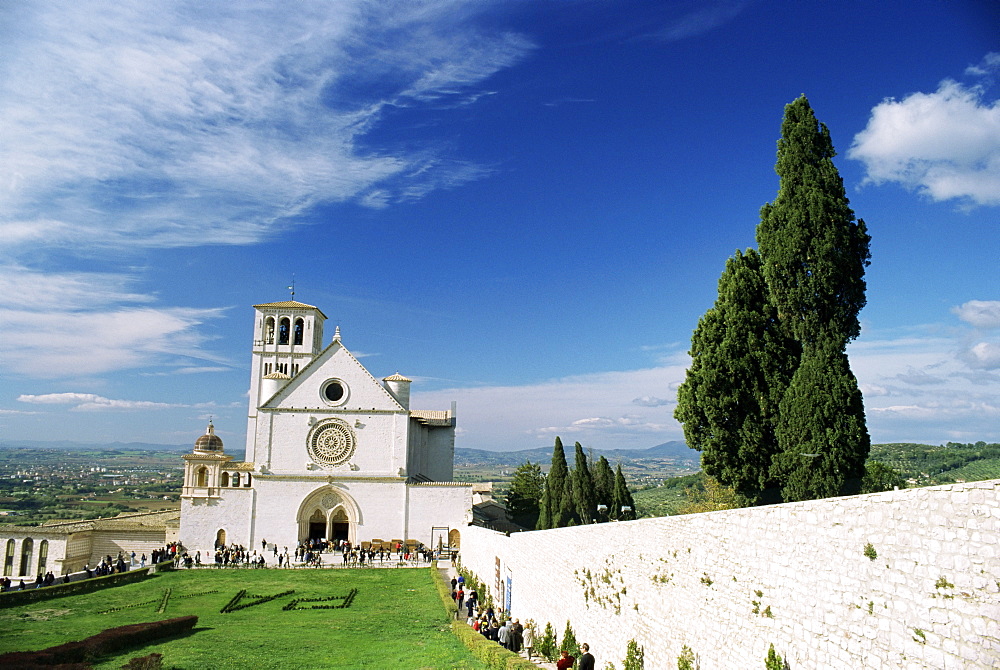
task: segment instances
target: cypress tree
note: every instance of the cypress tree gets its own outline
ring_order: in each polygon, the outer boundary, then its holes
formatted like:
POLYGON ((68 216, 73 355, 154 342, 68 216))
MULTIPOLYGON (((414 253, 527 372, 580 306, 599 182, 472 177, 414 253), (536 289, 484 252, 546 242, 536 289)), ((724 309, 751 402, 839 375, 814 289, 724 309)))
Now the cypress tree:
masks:
MULTIPOLYGON (((595 495, 595 501, 597 505, 606 505, 610 513, 613 502, 615 475, 607 459, 602 455, 594 467, 593 471, 593 475, 595 495)), ((604 520, 607 520, 607 515, 604 520)))
POLYGON ((547 524, 544 528, 557 528, 567 526, 572 514, 572 490, 568 467, 563 446, 561 440, 557 435, 554 446, 550 469, 546 479, 545 493, 546 519, 547 524))
POLYGON ((774 459, 772 474, 781 481, 785 500, 798 500, 852 492, 859 486, 870 447, 860 391, 845 354, 846 345, 860 333, 858 314, 866 302, 864 272, 870 261, 870 240, 864 220, 855 220, 839 174, 831 159, 836 155, 826 126, 818 122, 804 95, 786 106, 776 168, 781 181, 776 199, 762 208, 757 234, 765 279, 783 331, 801 345, 801 360, 781 398, 776 434, 780 455, 774 459))
POLYGON ((635 504, 632 495, 629 490, 619 462, 616 470, 614 492, 614 506, 612 510, 613 518, 623 521, 628 520, 632 520, 636 518, 636 513, 635 504), (622 507, 628 507, 629 511, 622 511, 622 507))
POLYGON ((573 515, 580 524, 590 524, 596 519, 596 509, 594 481, 589 468, 586 456, 580 443, 575 442, 575 465, 572 475, 572 497, 574 505, 573 515))
POLYGON ((836 155, 827 127, 818 121, 804 95, 786 106, 778 147, 776 171, 780 179, 777 198, 762 208, 756 236, 771 297, 777 308, 782 327, 805 347, 812 343, 830 340, 843 346, 860 333, 858 313, 866 303, 864 273, 870 262, 869 237, 864 220, 856 220, 846 195, 842 180, 831 159, 836 155))
POLYGON ((783 483, 782 498, 787 501, 814 499, 859 492, 870 447, 861 394, 845 353, 835 346, 831 345, 823 348, 810 347, 805 354, 781 403, 778 433, 786 447, 775 459, 773 467, 776 477, 783 483))
POLYGON ((683 425, 687 445, 702 452, 701 463, 706 474, 733 489, 746 505, 773 499, 777 496, 771 472, 771 459, 779 450, 775 429, 779 403, 798 358, 798 344, 783 335, 777 326, 776 312, 770 300, 759 257, 755 250, 749 249, 730 258, 720 279, 716 303, 701 319, 693 335, 690 353, 692 362, 678 391, 678 402, 674 415, 683 425))

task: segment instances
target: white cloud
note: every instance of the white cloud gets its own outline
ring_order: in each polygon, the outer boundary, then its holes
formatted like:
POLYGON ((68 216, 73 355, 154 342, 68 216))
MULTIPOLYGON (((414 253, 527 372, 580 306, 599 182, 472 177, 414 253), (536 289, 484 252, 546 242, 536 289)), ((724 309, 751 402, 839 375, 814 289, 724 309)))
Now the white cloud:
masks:
POLYGON ((429 146, 414 150, 375 149, 364 144, 367 133, 378 124, 385 110, 419 105, 460 106, 484 93, 476 88, 492 74, 517 62, 533 46, 515 34, 482 35, 470 32, 462 17, 477 6, 447 0, 381 4, 343 0, 336 2, 301 2, 290 12, 281 2, 238 8, 207 4, 150 6, 140 1, 109 4, 33 3, 6 14, 0 33, 4 54, 0 77, 0 238, 6 248, 23 249, 28 244, 141 247, 252 243, 287 224, 290 218, 318 203, 354 200, 374 208, 483 176, 484 169, 438 158, 429 146))
POLYGON ((42 312, 0 308, 0 356, 4 361, 5 373, 41 378, 73 378, 150 365, 161 365, 177 357, 212 358, 201 346, 204 340, 196 328, 205 321, 222 316, 222 309, 187 309, 119 308, 105 312, 42 312))
POLYGON ((993 329, 1000 328, 1000 301, 990 301, 972 300, 954 308, 951 311, 962 320, 977 328, 984 329, 993 329))
POLYGON ((697 36, 710 31, 730 21, 740 14, 750 3, 746 0, 714 0, 716 1, 699 3, 698 8, 673 21, 658 33, 658 38, 664 41, 671 42, 697 36))
MULTIPOLYGON (((956 199, 965 204, 980 205, 1000 205, 1000 101, 986 101, 983 87, 966 85, 946 79, 934 93, 913 93, 900 100, 886 99, 874 108, 866 128, 856 135, 847 156, 865 163, 868 181, 874 183, 895 182, 940 201, 956 199)), ((995 67, 991 55, 978 70, 995 67)))
POLYGON ((559 378, 523 386, 504 386, 448 389, 424 392, 415 386, 411 407, 432 409, 448 407, 452 400, 457 401, 459 426, 465 431, 458 446, 507 450, 522 449, 551 444, 556 434, 595 448, 645 448, 671 440, 683 439, 681 427, 672 419, 672 409, 658 404, 638 405, 633 402, 637 397, 653 398, 683 380, 687 358, 677 351, 672 365, 628 371, 617 371, 559 378))
POLYGON ((147 401, 124 400, 112 399, 93 394, 68 392, 37 395, 21 395, 16 399, 23 403, 49 405, 73 405, 73 411, 137 410, 145 410, 168 409, 178 407, 178 405, 147 401))

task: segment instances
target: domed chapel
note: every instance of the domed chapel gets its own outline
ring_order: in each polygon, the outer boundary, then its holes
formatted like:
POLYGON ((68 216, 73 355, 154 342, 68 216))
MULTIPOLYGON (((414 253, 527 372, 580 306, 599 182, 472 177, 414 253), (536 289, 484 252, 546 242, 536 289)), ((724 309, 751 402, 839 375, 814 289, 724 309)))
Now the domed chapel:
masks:
POLYGON ((355 544, 367 541, 417 540, 430 546, 457 539, 455 531, 472 522, 473 493, 471 484, 453 482, 455 406, 448 410, 416 410, 410 408, 410 380, 398 373, 377 381, 343 344, 338 326, 329 345, 323 346, 324 313, 316 307, 293 300, 254 305, 255 312, 245 461, 233 461, 211 424, 185 458, 179 539, 188 550, 205 550, 221 544, 294 546, 307 539, 348 540, 355 544))

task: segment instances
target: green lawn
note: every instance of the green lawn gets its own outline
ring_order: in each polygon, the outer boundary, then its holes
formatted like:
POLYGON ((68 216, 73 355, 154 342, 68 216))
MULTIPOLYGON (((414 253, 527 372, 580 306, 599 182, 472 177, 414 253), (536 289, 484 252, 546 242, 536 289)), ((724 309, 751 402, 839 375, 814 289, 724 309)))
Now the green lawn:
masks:
POLYGON ((136 584, 106 589, 97 593, 56 598, 21 607, 0 609, 0 652, 40 649, 96 634, 105 628, 194 614, 200 618, 193 633, 107 659, 94 667, 107 670, 120 668, 129 658, 154 652, 163 653, 164 668, 262 670, 268 668, 406 668, 484 668, 449 631, 449 620, 427 569, 307 570, 208 570, 167 572, 136 584), (219 612, 244 588, 247 593, 239 604, 253 603, 256 598, 294 590, 291 594, 225 614, 219 612), (316 609, 312 607, 342 604, 352 589, 358 590, 347 608, 316 609), (295 599, 330 598, 334 600, 301 601, 294 610, 282 610, 295 599), (157 612, 166 596, 166 608, 157 612))

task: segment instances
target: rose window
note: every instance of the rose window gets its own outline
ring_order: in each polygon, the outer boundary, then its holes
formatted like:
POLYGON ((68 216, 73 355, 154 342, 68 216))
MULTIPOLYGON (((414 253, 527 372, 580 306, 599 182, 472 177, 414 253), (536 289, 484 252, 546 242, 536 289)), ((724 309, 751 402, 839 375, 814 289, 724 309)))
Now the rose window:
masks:
POLYGON ((314 428, 309 439, 308 448, 309 454, 313 461, 327 465, 338 465, 344 463, 353 455, 355 448, 355 435, 349 426, 339 421, 335 421, 318 425, 314 428))

